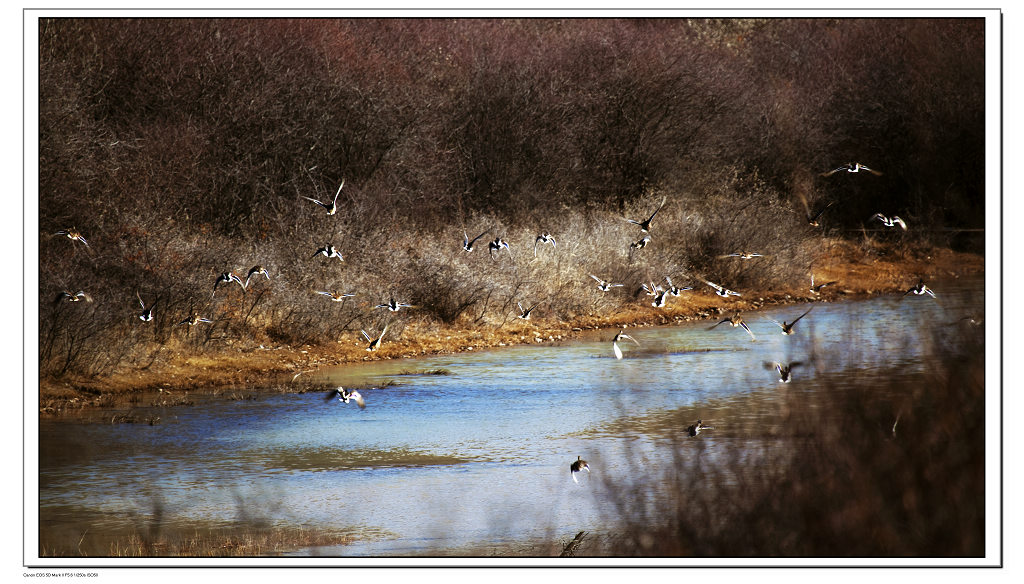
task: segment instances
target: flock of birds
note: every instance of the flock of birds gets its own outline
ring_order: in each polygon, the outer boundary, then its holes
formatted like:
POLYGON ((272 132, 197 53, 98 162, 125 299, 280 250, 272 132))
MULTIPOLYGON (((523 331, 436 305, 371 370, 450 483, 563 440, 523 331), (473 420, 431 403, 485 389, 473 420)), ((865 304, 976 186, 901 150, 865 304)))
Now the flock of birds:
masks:
MULTIPOLYGON (((663 308, 667 294, 678 296, 680 292, 693 289, 689 286, 680 288, 673 285, 670 278, 666 277, 666 288, 649 282, 641 284, 641 290, 654 297, 653 306, 663 308)), ((651 242, 650 232, 653 219, 664 205, 664 201, 647 219, 639 220, 626 219, 631 223, 638 225, 644 236, 630 245, 631 249, 641 249, 651 242)), ((764 368, 777 371, 779 383, 789 383, 792 379, 793 369, 804 364, 798 360, 786 363, 763 361, 764 368)), ((738 311, 731 316, 723 319, 706 329, 711 330, 723 324, 728 324, 733 328, 742 328, 750 337, 752 342, 756 341, 756 337, 738 311)), ((865 171, 877 176, 883 174, 858 162, 849 162, 821 174, 824 178, 842 171, 853 173, 865 171)), ((877 212, 870 219, 880 221, 886 227, 899 227, 906 232, 908 224, 897 215, 889 216, 877 212)), ((612 350, 616 359, 623 359, 623 352, 618 343, 628 340, 640 347, 639 342, 620 329, 612 339, 612 350)), ((813 310, 812 306, 790 322, 769 319, 781 328, 781 335, 792 335, 796 324, 813 310)), ((813 213, 804 199, 808 226, 820 227, 819 218, 834 202, 829 202, 822 208, 813 213)), ((579 456, 570 465, 570 474, 574 482, 579 483, 576 475, 583 470, 590 472, 590 464, 579 456)), ((920 278, 918 283, 903 294, 928 295, 935 299, 935 293, 920 278)), ((702 280, 718 295, 725 298, 742 294, 708 280, 702 280)), ((701 431, 715 429, 699 420, 686 428, 687 436, 697 437, 701 431)), ((743 251, 717 256, 723 258, 735 257, 744 260, 766 257, 761 253, 743 251)), ((623 285, 610 282, 595 275, 590 275, 598 284, 598 289, 605 292, 623 285)), ((815 284, 813 272, 809 291, 815 295, 820 294, 823 288, 838 283, 830 281, 815 284)))
MULTIPOLYGON (((683 291, 694 290, 691 286, 680 287, 673 284, 670 277, 666 276, 664 286, 651 282, 641 283, 640 290, 653 298, 652 307, 663 308, 670 296, 678 297, 683 291)), ((248 271, 244 280, 232 271, 223 272, 215 279, 211 296, 215 296, 221 285, 237 284, 244 293, 259 275, 271 280, 269 270, 257 264, 248 271)), ((629 244, 629 252, 642 249, 652 242, 651 232, 654 219, 665 206, 667 199, 663 199, 660 205, 647 218, 625 220, 640 227, 640 235, 629 244)), ((361 410, 367 406, 358 391, 338 387, 327 394, 324 401, 355 402, 361 410)), ((500 235, 488 243, 488 255, 495 262, 504 251, 514 263, 511 245, 500 235)), ((858 162, 850 162, 820 174, 827 177, 839 172, 857 173, 863 171, 876 175, 883 174, 858 162)), ((733 328, 741 328, 756 342, 756 337, 740 314, 736 313, 710 326, 708 331, 726 323, 733 328)), ((766 368, 775 369, 781 382, 790 382, 793 369, 803 363, 764 362, 766 368)), ((93 302, 93 298, 85 291, 61 290, 54 302, 93 302)), ((330 203, 309 197, 302 197, 321 207, 332 217, 338 210, 338 198, 345 183, 344 178, 330 203)), ((907 223, 898 216, 877 213, 869 219, 880 221, 885 227, 897 227, 907 231, 907 223)), ((343 254, 329 242, 315 251, 311 258, 319 256, 344 262, 343 254)), ((618 343, 628 340, 640 346, 638 341, 621 330, 612 338, 612 350, 616 359, 623 359, 623 352, 618 343)), ((537 257, 539 247, 548 245, 557 250, 557 242, 550 232, 543 232, 535 237, 532 254, 537 257)), ((365 330, 361 332, 367 343, 366 351, 375 351, 380 347, 388 328, 389 322, 376 337, 371 336, 365 330)), ((89 247, 87 240, 75 227, 69 227, 54 234, 89 247)), ((808 225, 818 228, 821 215, 831 206, 832 201, 813 213, 804 199, 808 225)), ((701 280, 723 298, 740 297, 740 293, 708 280, 701 280)), ((137 316, 146 323, 154 320, 154 304, 147 306, 136 290, 141 312, 137 316)), ((467 253, 473 252, 478 241, 491 231, 487 230, 472 238, 464 231, 462 249, 467 253)), ((192 326, 214 322, 195 311, 176 324, 192 326)), ((791 322, 775 322, 781 329, 783 335, 792 335, 797 322, 808 315, 813 308, 799 315, 791 322)), ((590 472, 589 464, 579 456, 570 466, 571 478, 578 483, 576 476, 581 471, 590 472)), ((612 282, 590 273, 600 292, 607 292, 625 284, 612 282)), ((315 291, 336 303, 355 296, 355 292, 315 291)), ((922 280, 903 294, 928 295, 934 298, 936 294, 922 280)), ((394 312, 414 305, 391 299, 375 306, 394 312)), ((748 260, 765 257, 762 253, 739 251, 718 257, 748 260)), ((686 429, 689 436, 698 436, 701 431, 714 429, 698 420, 686 429)), ((812 272, 810 293, 818 295, 823 288, 838 283, 834 280, 816 284, 812 272)), ((527 321, 538 304, 525 308, 518 302, 519 318, 527 321)))
MULTIPOLYGON (((271 277, 268 269, 261 265, 256 265, 249 269, 244 280, 232 271, 223 272, 215 278, 210 298, 215 297, 222 285, 229 286, 236 283, 243 293, 247 292, 254 279, 263 276, 269 281, 271 277)), ((64 302, 94 302, 93 297, 82 289, 76 292, 65 289, 58 293, 53 304, 64 302)), ((324 208, 328 215, 335 215, 338 209, 337 201, 345 182, 343 178, 332 201, 328 203, 309 197, 303 197, 324 208)), ((140 309, 137 317, 144 322, 153 322, 155 302, 147 306, 138 291, 136 293, 140 309)), ((87 247, 91 247, 76 227, 71 227, 54 232, 54 236, 64 236, 73 242, 78 242, 87 247)), ((213 323, 213 320, 194 311, 173 326, 186 325, 190 327, 205 323, 213 323)), ((362 330, 361 332, 368 344, 365 350, 374 352, 380 347, 388 327, 386 323, 380 334, 374 337, 362 330)), ((342 253, 330 243, 316 250, 312 257, 323 256, 329 259, 336 258, 340 261, 344 261, 342 253)), ((351 292, 325 291, 314 291, 318 294, 329 297, 332 302, 341 302, 356 295, 351 292)), ((392 312, 414 306, 391 298, 386 302, 373 308, 385 308, 392 312)))

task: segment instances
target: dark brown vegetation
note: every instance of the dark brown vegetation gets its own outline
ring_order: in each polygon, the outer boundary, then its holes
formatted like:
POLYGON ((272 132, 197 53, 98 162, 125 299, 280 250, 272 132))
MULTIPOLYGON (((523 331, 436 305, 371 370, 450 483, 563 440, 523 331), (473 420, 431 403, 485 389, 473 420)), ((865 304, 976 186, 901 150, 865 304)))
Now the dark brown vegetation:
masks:
MULTIPOLYGON (((970 19, 740 19, 733 20, 507 19, 96 19, 44 19, 40 24, 40 218, 39 347, 41 383, 103 384, 119 375, 122 383, 168 366, 196 370, 264 348, 331 347, 364 357, 360 329, 374 335, 389 325, 384 347, 403 342, 402 354, 499 342, 519 342, 586 323, 609 324, 649 303, 632 295, 640 283, 670 276, 677 285, 701 286, 701 276, 754 294, 803 290, 810 273, 830 269, 832 243, 920 259, 942 246, 964 247, 957 230, 984 227, 983 21, 970 19), (271 279, 255 277, 245 292, 237 285, 212 287, 222 271, 241 275, 257 263, 267 267, 271 279), (640 230, 622 218, 645 218, 664 200, 645 249, 629 249, 640 230), (876 212, 901 215, 912 227, 905 233, 854 230, 881 228, 867 219, 876 212), (851 159, 882 170, 884 175, 819 173, 851 159), (833 201, 819 229, 807 226, 803 201, 815 209, 833 201), (63 289, 88 291, 95 302, 52 302, 63 289), (331 199, 344 178, 336 216, 302 198, 331 199), (623 284, 616 292, 597 294, 589 273, 623 284), (486 242, 501 235, 513 249, 489 259, 486 242), (417 306, 394 313, 373 307, 391 297, 417 306), (312 255, 327 242, 339 247, 344 262, 312 255), (139 321, 137 294, 156 310, 153 322, 139 321), (518 302, 538 308, 529 324, 514 318, 518 302), (358 296, 336 304, 315 291, 356 292, 358 296), (718 255, 755 250, 767 257, 746 262, 718 255), (532 249, 538 233, 552 233, 558 246, 532 249), (53 234, 74 225, 89 246, 53 234), (177 324, 194 312, 214 321, 192 327, 177 324), (489 229, 471 255, 459 243, 489 229)), ((887 289, 916 281, 916 273, 894 275, 887 289)), ((702 289, 697 304, 719 301, 702 289)), ((296 355, 287 369, 310 364, 296 355)))
POLYGON ((591 539, 576 555, 695 557, 982 557, 985 553, 985 384, 984 327, 958 323, 931 338, 921 339, 940 366, 911 379, 895 368, 884 369, 874 387, 827 372, 841 367, 847 356, 833 355, 817 363, 818 375, 824 375, 831 391, 802 391, 796 386, 786 386, 776 422, 769 427, 729 426, 716 429, 717 448, 708 447, 702 438, 679 437, 670 451, 675 455, 657 467, 637 468, 635 484, 604 484, 604 488, 617 503, 614 520, 624 521, 614 535, 591 539), (664 480, 669 486, 666 493, 657 493, 652 486, 664 480))

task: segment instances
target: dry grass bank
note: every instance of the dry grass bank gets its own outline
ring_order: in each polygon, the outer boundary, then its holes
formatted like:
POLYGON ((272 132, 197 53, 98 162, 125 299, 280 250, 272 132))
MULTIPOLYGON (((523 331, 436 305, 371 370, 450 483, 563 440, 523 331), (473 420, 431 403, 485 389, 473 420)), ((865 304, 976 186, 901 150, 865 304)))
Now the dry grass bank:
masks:
MULTIPOLYGON (((686 282, 695 288, 672 300, 663 308, 652 308, 650 298, 641 293, 629 302, 607 307, 595 304, 593 309, 570 319, 537 315, 527 322, 513 317, 500 324, 478 324, 467 322, 446 325, 425 319, 407 321, 398 340, 385 339, 378 351, 366 352, 366 343, 358 333, 345 332, 333 343, 298 346, 279 345, 254 347, 229 339, 220 346, 208 346, 198 353, 193 348, 169 343, 159 348, 148 364, 136 367, 121 366, 109 376, 48 378, 40 379, 40 415, 64 415, 80 409, 115 405, 140 400, 140 395, 171 391, 163 399, 164 404, 188 403, 182 392, 217 393, 229 400, 235 387, 304 391, 304 386, 287 383, 294 374, 347 363, 454 353, 511 345, 560 342, 578 337, 588 330, 622 327, 667 325, 690 320, 714 317, 733 310, 749 311, 777 304, 814 301, 830 301, 904 291, 920 277, 934 281, 984 272, 984 257, 941 249, 912 249, 875 243, 859 244, 831 240, 813 265, 816 282, 837 281, 817 296, 809 293, 809 281, 796 283, 791 287, 744 293, 741 298, 723 299, 698 281, 686 282)), ((633 295, 633 291, 621 288, 607 294, 633 295)), ((595 299, 602 294, 594 289, 595 299)))

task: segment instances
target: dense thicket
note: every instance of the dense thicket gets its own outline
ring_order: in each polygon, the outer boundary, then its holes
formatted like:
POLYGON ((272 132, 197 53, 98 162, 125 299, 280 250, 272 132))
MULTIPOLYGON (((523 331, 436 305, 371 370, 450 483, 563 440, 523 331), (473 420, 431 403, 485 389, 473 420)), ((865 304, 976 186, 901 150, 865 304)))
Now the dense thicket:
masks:
POLYGON ((566 204, 621 205, 652 187, 699 197, 714 194, 692 188, 708 170, 726 167, 763 179, 788 199, 797 188, 849 202, 850 221, 860 221, 882 202, 894 213, 939 220, 943 225, 980 226, 983 218, 983 21, 962 19, 594 20, 305 20, 73 19, 42 21, 40 33, 40 163, 43 224, 120 221, 123 216, 208 223, 214 230, 231 235, 280 227, 281 217, 308 211, 296 194, 332 193, 343 176, 348 182, 346 209, 371 216, 392 209, 404 220, 453 223, 473 212, 495 212, 508 221, 526 221, 566 204), (816 175, 851 159, 885 170, 882 181, 819 180, 816 175))
MULTIPOLYGON (((68 322, 76 335, 111 327, 117 315, 54 317, 50 301, 59 289, 88 287, 96 297, 121 303, 139 288, 178 318, 211 303, 207 293, 217 273, 267 262, 281 279, 306 290, 357 284, 364 292, 435 296, 426 313, 450 323, 474 308, 483 319, 495 290, 504 290, 499 306, 506 306, 532 282, 558 276, 575 280, 593 270, 634 281, 688 267, 713 270, 713 254, 752 244, 771 248, 782 260, 794 258, 806 230, 803 201, 813 209, 834 201, 825 219, 827 229, 857 229, 875 212, 901 215, 922 235, 940 228, 982 227, 984 214, 984 21, 976 19, 565 19, 95 19, 42 19, 39 32, 41 327, 42 344, 68 361, 68 322), (518 237, 522 249, 543 229, 578 247, 575 263, 535 275, 470 269, 454 260, 464 230, 518 237), (670 202, 660 217, 676 245, 655 252, 643 266, 625 252, 609 257, 585 246, 635 238, 625 223, 604 226, 611 215, 645 216, 665 197, 670 202), (314 249, 332 240, 345 252, 346 279, 307 262, 314 249), (92 253, 67 254, 68 241, 51 234, 73 225, 89 238, 92 253), (819 174, 851 160, 885 171, 881 177, 842 173, 825 178, 819 174), (344 178, 337 216, 329 217, 302 196, 331 199, 344 178)), ((263 319, 285 340, 315 340, 353 323, 358 314, 321 324, 310 306, 276 303, 271 292, 232 312, 234 327, 263 319)), ((778 268, 769 273, 750 273, 745 284, 773 284, 793 274, 778 268)), ((572 287, 562 290, 561 317, 575 310, 572 287)), ((169 335, 170 316, 157 327, 157 339, 169 335)))

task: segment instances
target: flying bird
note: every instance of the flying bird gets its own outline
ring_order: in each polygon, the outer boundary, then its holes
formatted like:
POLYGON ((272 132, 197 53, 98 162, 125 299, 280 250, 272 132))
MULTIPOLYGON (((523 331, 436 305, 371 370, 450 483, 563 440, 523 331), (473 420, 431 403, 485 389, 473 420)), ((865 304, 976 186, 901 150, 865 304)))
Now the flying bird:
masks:
POLYGON ((464 232, 464 236, 463 249, 467 252, 472 252, 474 249, 474 243, 489 232, 485 231, 474 238, 469 240, 468 233, 464 232))
POLYGON ((877 213, 870 218, 873 219, 878 219, 887 227, 893 227, 897 225, 905 231, 907 230, 907 225, 900 217, 895 215, 891 217, 886 216, 881 213, 877 213))
POLYGON ((554 238, 547 231, 545 233, 538 235, 535 240, 534 252, 535 258, 537 255, 537 248, 538 244, 551 244, 553 248, 556 248, 556 243, 554 238))
POLYGON ((584 470, 586 470, 589 474, 590 470, 588 463, 579 456, 578 455, 577 461, 572 462, 570 466, 570 473, 573 480, 578 484, 579 482, 576 477, 576 474, 584 470))
POLYGON ((512 259, 512 253, 510 248, 508 242, 504 240, 499 236, 493 241, 488 244, 489 253, 492 260, 494 259, 494 252, 499 252, 503 248, 507 250, 509 254, 510 259, 512 259))
POLYGON ((607 291, 612 287, 622 287, 624 284, 615 284, 601 279, 596 276, 591 274, 590 277, 598 282, 598 289, 603 292, 607 291))
POLYGON ((351 401, 355 401, 356 405, 361 409, 365 409, 366 406, 363 398, 359 392, 355 390, 350 391, 346 390, 341 386, 340 386, 332 390, 325 396, 324 401, 327 402, 331 401, 335 398, 342 402, 347 404, 351 401))
POLYGON ((687 432, 689 436, 693 437, 698 436, 701 431, 704 430, 714 429, 714 427, 704 425, 702 420, 698 419, 696 424, 691 425, 687 428, 687 432))
POLYGON ((630 219, 625 220, 629 222, 635 224, 639 226, 642 232, 646 233, 650 231, 651 224, 655 216, 664 206, 668 198, 664 198, 660 206, 646 219, 638 221, 630 219))
POLYGON ((708 328, 709 331, 722 324, 729 323, 733 328, 742 327, 750 336, 753 342, 757 340, 754 335, 738 312, 732 316, 722 320, 708 328))
POLYGON ((395 312, 399 310, 404 307, 412 307, 413 305, 405 303, 398 302, 391 298, 387 303, 383 304, 376 305, 375 308, 386 308, 390 311, 395 312))
POLYGON ((381 333, 377 338, 373 339, 362 329, 361 332, 366 340, 369 342, 369 346, 367 347, 366 351, 375 351, 379 349, 380 345, 389 325, 385 325, 385 326, 381 333))
POLYGON ((803 364, 804 363, 798 361, 785 364, 765 361, 763 366, 767 369, 775 369, 778 373, 780 377, 778 382, 787 383, 791 382, 791 377, 792 369, 803 364))
POLYGON ((667 296, 670 292, 667 290, 660 290, 656 295, 652 304, 653 307, 660 308, 666 306, 667 296))
POLYGON ((337 212, 337 207, 336 203, 345 181, 342 179, 341 183, 332 202, 329 204, 325 203, 313 198, 302 196, 307 200, 311 201, 324 208, 329 216, 333 215, 337 212))
POLYGON ((317 291, 316 293, 327 296, 334 302, 341 302, 345 299, 356 295, 353 293, 342 293, 335 291, 317 291))
POLYGON ((811 273, 811 284, 810 291, 814 294, 819 294, 822 288, 832 285, 837 283, 837 281, 830 281, 816 285, 814 281, 814 277, 811 273))
POLYGON ((314 258, 318 255, 322 255, 328 258, 337 257, 341 261, 345 261, 342 255, 332 244, 328 244, 321 248, 320 248, 313 254, 312 258, 314 258))
POLYGON ((247 288, 251 278, 262 274, 270 281, 269 271, 261 265, 256 265, 249 270, 243 287, 247 288))
POLYGON ((825 206, 815 213, 812 213, 810 206, 806 198, 802 195, 800 195, 801 200, 805 209, 805 216, 809 226, 814 227, 820 227, 819 219, 824 212, 826 210, 835 202, 829 201, 825 206))
POLYGON ((147 308, 141 298, 137 290, 136 294, 143 312, 137 317, 144 322, 149 322, 153 320, 154 316, 153 314, 153 310, 155 306, 155 301, 151 306, 147 308))
POLYGON ((621 349, 617 343, 623 339, 627 339, 633 342, 638 346, 641 345, 634 339, 620 330, 614 337, 612 343, 613 347, 613 351, 617 359, 622 359, 623 355, 621 349))
POLYGON ((733 291, 711 282, 705 280, 705 283, 715 289, 717 295, 728 298, 727 297, 731 295, 741 296, 741 294, 733 291))
POLYGON ((928 286, 923 283, 923 280, 919 279, 919 283, 909 289, 904 293, 904 297, 912 293, 916 295, 922 295, 927 294, 934 298, 936 297, 935 293, 928 286))
POLYGON ((858 162, 849 162, 832 170, 822 173, 821 176, 826 177, 844 170, 851 173, 855 173, 863 170, 871 173, 877 176, 884 174, 882 172, 872 169, 858 162))
POLYGON ((810 312, 814 308, 812 307, 802 314, 790 323, 785 322, 787 321, 780 322, 770 318, 768 319, 780 326, 783 335, 789 335, 793 334, 793 328, 796 323, 810 312))
POLYGON ((64 235, 73 241, 79 241, 88 247, 90 247, 86 240, 77 229, 73 227, 68 227, 70 228, 60 230, 54 234, 57 235, 64 235))
POLYGON ((720 258, 737 257, 745 260, 754 258, 759 257, 763 257, 763 255, 759 253, 749 252, 743 252, 739 253, 734 253, 717 256, 720 258))
POLYGON ((653 283, 653 281, 648 283, 641 283, 640 288, 646 295, 651 296, 656 296, 663 291, 662 287, 653 283))
POLYGON ((645 235, 644 237, 637 241, 630 244, 630 249, 642 249, 648 245, 652 240, 649 235, 645 235))
POLYGON ((244 292, 246 291, 246 286, 240 278, 232 272, 225 272, 220 275, 215 282, 213 293, 214 294, 221 283, 237 282, 244 292))
POLYGON ((214 321, 203 317, 200 317, 197 313, 193 313, 192 315, 181 321, 176 324, 179 325, 186 324, 190 326, 194 326, 200 323, 210 323, 214 321))
POLYGON ((74 302, 84 301, 89 303, 93 302, 93 298, 87 293, 81 290, 75 293, 72 293, 67 290, 62 290, 56 297, 54 301, 55 304, 61 301, 74 302))
POLYGON ((665 279, 668 285, 667 291, 678 298, 682 291, 692 290, 692 287, 686 286, 681 288, 674 285, 671 280, 670 277, 666 276, 665 279))
POLYGON ((517 317, 521 319, 528 320, 530 319, 532 311, 535 309, 538 304, 535 304, 528 309, 524 309, 521 303, 517 302, 517 306, 519 307, 520 313, 517 317))

